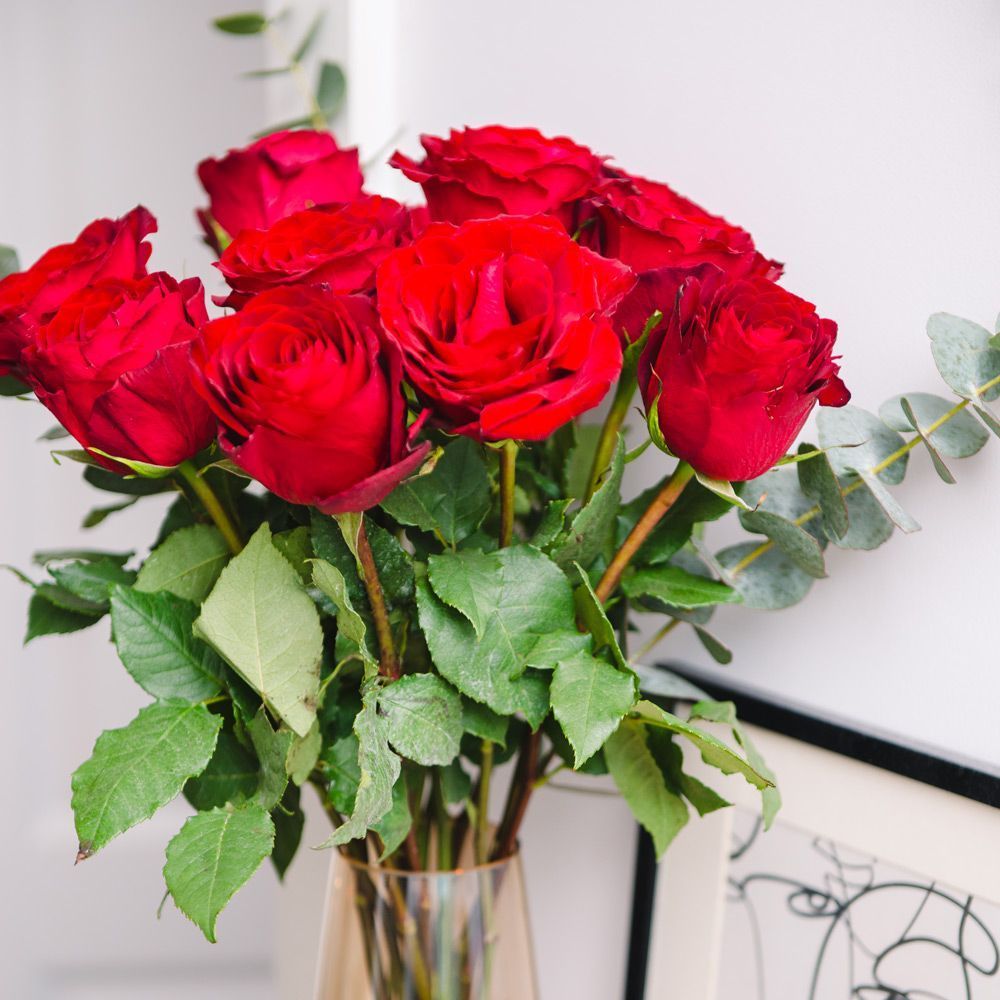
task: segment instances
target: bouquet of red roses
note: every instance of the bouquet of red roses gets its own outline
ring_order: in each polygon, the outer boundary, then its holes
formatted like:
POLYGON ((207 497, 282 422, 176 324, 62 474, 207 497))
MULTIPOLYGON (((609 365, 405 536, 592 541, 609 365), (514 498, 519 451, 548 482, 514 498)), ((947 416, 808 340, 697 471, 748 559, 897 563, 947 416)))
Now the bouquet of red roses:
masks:
POLYGON ((836 324, 779 283, 783 266, 757 251, 750 235, 657 182, 630 175, 572 140, 494 126, 423 137, 423 160, 396 154, 390 162, 422 187, 427 203, 416 207, 365 192, 356 154, 324 131, 282 131, 198 167, 210 204, 198 214, 229 290, 210 319, 201 282, 148 269, 155 218, 141 206, 118 220, 102 219, 0 283, 0 371, 5 395, 34 394, 77 442, 86 481, 120 499, 87 517, 90 524, 151 494, 174 497, 150 552, 47 552, 37 558, 46 578, 33 580, 27 639, 89 627, 107 616, 122 665, 153 700, 125 727, 104 733, 73 777, 73 806, 82 860, 183 792, 195 811, 167 848, 166 888, 212 941, 218 912, 268 855, 283 872, 301 837, 300 788, 312 785, 334 823, 328 846, 395 870, 449 870, 510 857, 532 791, 562 767, 609 775, 662 852, 689 817, 727 803, 685 770, 682 746, 762 790, 767 822, 779 804, 773 778, 727 704, 699 701, 682 717, 641 693, 651 673, 628 648, 635 612, 661 616, 657 639, 683 624, 723 663, 731 654, 708 626, 717 604, 776 609, 796 602, 824 574, 825 547, 871 548, 914 523, 892 496, 913 447, 925 446, 942 478, 952 479, 944 459, 974 454, 1000 425, 987 404, 1000 390, 1000 350, 990 332, 954 316, 931 318, 934 356, 957 401, 917 392, 888 401, 877 416, 849 405, 835 355, 836 324), (634 496, 622 490, 626 466, 652 442, 664 453, 660 482, 634 496), (702 526, 733 511, 752 538, 713 553, 702 526), (514 761, 506 801, 490 811, 494 768, 514 761), (822 407, 818 444, 792 445, 816 403, 822 407), (635 402, 646 422, 627 440, 624 422, 635 402))

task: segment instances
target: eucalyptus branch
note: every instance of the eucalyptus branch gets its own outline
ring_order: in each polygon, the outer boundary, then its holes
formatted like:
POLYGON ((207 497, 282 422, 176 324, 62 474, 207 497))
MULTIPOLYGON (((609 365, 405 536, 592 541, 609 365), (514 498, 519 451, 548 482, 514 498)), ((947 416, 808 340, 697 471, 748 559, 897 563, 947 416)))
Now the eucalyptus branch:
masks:
POLYGON ((363 514, 359 522, 357 538, 357 556, 370 604, 380 651, 380 673, 391 680, 399 679, 400 667, 396 652, 383 591, 377 568, 367 534, 363 514))
POLYGON ((213 490, 199 471, 189 459, 178 465, 177 472, 191 488, 219 530, 233 554, 239 554, 243 547, 243 541, 239 531, 213 490))
MULTIPOLYGON (((942 426, 971 405, 972 399, 962 399, 956 404, 920 432, 881 461, 868 470, 869 475, 877 475, 884 471, 908 454, 922 443, 925 438, 929 439, 942 426)), ((737 575, 774 547, 774 541, 768 540, 751 551, 730 569, 731 575, 737 575)), ((792 522, 800 527, 822 514, 819 505, 815 505, 798 517, 792 522)), ((845 498, 864 485, 864 479, 859 475, 857 479, 841 489, 841 495, 845 498)), ((978 398, 1000 383, 1000 376, 997 376, 975 390, 974 395, 978 398)))
POLYGON ((281 31, 270 20, 267 25, 266 32, 275 46, 287 62, 288 69, 306 103, 311 124, 317 130, 325 130, 329 128, 329 122, 310 83, 307 73, 303 64, 293 51, 281 31))
POLYGON ((685 462, 681 461, 634 527, 610 563, 595 590, 596 597, 605 604, 618 585, 624 571, 644 541, 677 500, 695 473, 693 468, 685 462))
POLYGON ((680 624, 681 619, 673 618, 660 628, 656 633, 645 645, 629 658, 629 663, 637 663, 642 661, 648 653, 652 651, 664 638, 680 624))

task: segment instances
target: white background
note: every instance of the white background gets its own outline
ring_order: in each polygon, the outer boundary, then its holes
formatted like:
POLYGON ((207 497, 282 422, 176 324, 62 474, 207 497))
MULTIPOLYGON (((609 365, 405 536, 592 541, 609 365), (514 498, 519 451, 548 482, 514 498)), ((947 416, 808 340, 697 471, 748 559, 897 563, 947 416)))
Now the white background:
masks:
MULTIPOLYGON (((635 171, 658 177, 752 231, 762 251, 787 262, 785 284, 840 322, 845 377, 858 404, 874 409, 894 392, 940 388, 922 328, 929 312, 947 309, 989 325, 1000 303, 1000 125, 1000 5, 982 0, 945 4, 910 0, 686 4, 675 0, 452 2, 445 0, 358 0, 350 14, 338 7, 324 45, 334 55, 352 45, 353 98, 345 137, 374 148, 400 125, 410 152, 417 132, 495 121, 568 134, 635 171)), ((74 871, 68 777, 101 729, 126 723, 142 700, 107 646, 105 625, 71 639, 46 638, 21 651, 26 590, 12 578, 0 575, 0 649, 6 724, 1 728, 0 939, 5 995, 20 998, 249 997, 303 998, 323 864, 315 855, 296 862, 294 893, 278 894, 269 871, 258 877, 220 921, 222 943, 212 950, 173 912, 156 924, 161 848, 184 819, 181 806, 74 871)), ((0 241, 18 246, 26 263, 99 215, 120 215, 141 200, 161 219, 152 264, 182 274, 210 275, 191 211, 201 200, 192 169, 200 158, 240 143, 279 113, 299 113, 294 95, 235 75, 262 63, 257 41, 217 37, 205 25, 211 15, 247 5, 216 0, 90 0, 86 3, 5 2, 0 47, 0 241)), ((960 484, 946 488, 918 454, 900 496, 926 530, 869 553, 830 553, 830 574, 802 605, 777 615, 732 610, 717 617, 716 630, 737 652, 732 675, 906 736, 1000 764, 996 710, 1000 684, 991 638, 996 599, 991 586, 1000 533, 993 500, 1000 481, 1000 448, 994 440, 979 457, 955 465, 960 484)), ((627 899, 618 884, 627 877, 632 828, 618 806, 602 800, 596 811, 557 790, 536 804, 528 865, 545 1000, 609 1000, 619 988, 627 899)), ((0 400, 0 561, 25 566, 35 548, 77 543, 83 510, 105 499, 80 485, 76 468, 54 466, 36 437, 52 423, 36 406, 0 400)), ((127 549, 151 537, 156 512, 124 514, 90 535, 91 542, 127 549)), ((707 662, 698 644, 681 635, 663 654, 707 662)), ((380 172, 376 183, 410 189, 380 172)), ((645 475, 656 475, 656 456, 646 457, 645 475)))

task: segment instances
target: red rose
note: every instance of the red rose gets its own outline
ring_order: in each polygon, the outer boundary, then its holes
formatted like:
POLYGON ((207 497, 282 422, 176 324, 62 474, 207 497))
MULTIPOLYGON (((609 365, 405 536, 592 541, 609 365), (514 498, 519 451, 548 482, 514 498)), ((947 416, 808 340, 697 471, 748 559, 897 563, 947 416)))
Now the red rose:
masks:
POLYGON ((253 295, 271 287, 292 284, 325 285, 338 292, 349 293, 374 291, 376 267, 409 231, 410 220, 409 211, 396 201, 372 195, 341 206, 329 206, 301 211, 282 219, 266 230, 243 230, 223 253, 217 265, 234 292, 225 299, 216 302, 239 308, 253 295))
POLYGON ((610 173, 581 207, 579 221, 582 242, 606 256, 621 260, 637 271, 667 266, 688 266, 705 262, 711 263, 735 277, 758 274, 771 278, 780 277, 783 265, 767 259, 756 251, 750 234, 709 213, 663 184, 620 172, 610 173))
POLYGON ((450 132, 448 139, 425 135, 419 138, 427 154, 420 164, 398 152, 388 162, 423 187, 432 219, 459 224, 470 219, 510 215, 554 214, 568 226, 572 218, 572 203, 588 193, 600 174, 602 160, 586 148, 564 137, 548 138, 532 128, 513 129, 495 125, 450 132))
POLYGON ((208 242, 218 250, 218 243, 212 220, 232 238, 245 229, 266 229, 285 216, 313 206, 350 201, 359 195, 363 182, 356 149, 340 149, 330 133, 303 130, 278 132, 264 137, 244 149, 231 150, 221 159, 206 159, 198 165, 198 176, 210 199, 209 208, 198 212, 208 242))
POLYGON ((633 277, 626 267, 581 248, 552 218, 501 218, 468 222, 459 228, 435 223, 412 245, 393 252, 377 271, 377 300, 383 326, 402 351, 408 380, 441 420, 458 432, 482 440, 538 440, 600 402, 621 369, 621 348, 605 314, 631 286, 633 277))
POLYGON ((654 405, 660 431, 670 451, 704 474, 721 480, 744 481, 761 475, 786 453, 815 404, 842 407, 850 398, 832 354, 838 326, 818 316, 813 305, 760 276, 732 280, 710 264, 692 270, 666 269, 656 272, 664 320, 653 330, 639 363, 639 384, 648 413, 654 405))
MULTIPOLYGON (((50 322, 38 329, 34 342, 25 349, 22 360, 26 379, 41 400, 85 449, 97 448, 109 455, 161 466, 174 466, 189 458, 211 441, 215 425, 211 414, 194 389, 190 366, 191 342, 206 319, 202 282, 193 278, 178 283, 168 275, 160 273, 133 280, 105 280, 80 291, 66 301, 50 322)), ((123 472, 123 466, 101 459, 107 467, 123 472)))
POLYGON ((329 514, 361 511, 380 502, 400 481, 417 470, 430 446, 410 447, 398 352, 382 341, 374 308, 367 297, 339 295, 319 288, 294 286, 269 290, 253 298, 240 312, 209 322, 193 352, 199 389, 220 421, 220 446, 234 462, 273 492, 293 503, 312 505, 329 514))
POLYGON ((99 219, 89 224, 72 243, 62 244, 47 251, 27 270, 9 275, 0 282, 0 375, 18 370, 21 351, 33 338, 38 325, 48 322, 67 298, 87 285, 108 278, 131 279, 144 276, 151 248, 145 237, 157 230, 156 219, 140 205, 119 220, 99 219))

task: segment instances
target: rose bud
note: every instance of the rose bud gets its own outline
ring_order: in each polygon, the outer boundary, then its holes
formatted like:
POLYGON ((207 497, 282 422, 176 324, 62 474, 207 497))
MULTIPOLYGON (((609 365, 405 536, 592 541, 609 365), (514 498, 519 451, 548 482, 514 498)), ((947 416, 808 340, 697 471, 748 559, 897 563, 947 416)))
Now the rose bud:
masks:
POLYGON ((438 222, 411 245, 394 251, 377 270, 377 303, 384 328, 402 351, 407 379, 442 423, 459 433, 486 441, 510 439, 538 440, 601 401, 621 370, 622 350, 606 314, 630 288, 634 279, 629 269, 577 245, 554 218, 503 217, 469 222, 458 228, 438 222))
POLYGON ((430 446, 411 447, 417 425, 408 433, 398 350, 381 339, 376 312, 367 296, 344 296, 316 287, 293 286, 268 290, 254 297, 240 312, 209 322, 192 352, 200 391, 219 420, 221 449, 238 465, 274 493, 293 503, 315 506, 327 514, 359 512, 380 502, 398 483, 418 469, 430 446))
POLYGON ((343 205, 309 209, 287 216, 266 230, 244 229, 225 250, 216 265, 234 291, 226 298, 216 300, 217 304, 239 308, 253 295, 272 287, 293 284, 325 285, 338 292, 355 293, 374 291, 376 265, 410 233, 410 215, 407 209, 391 199, 371 195, 343 205))
POLYGON ((198 177, 209 196, 209 207, 197 213, 210 246, 220 251, 217 225, 232 239, 245 229, 266 229, 288 215, 313 206, 351 201, 360 194, 363 181, 356 148, 341 149, 330 133, 305 130, 275 132, 242 149, 233 149, 220 159, 207 158, 198 165, 198 177))
MULTIPOLYGON (((64 303, 51 321, 38 329, 35 339, 22 353, 25 377, 41 401, 85 449, 96 449, 115 457, 162 466, 176 466, 206 446, 214 435, 214 418, 194 389, 190 363, 191 342, 207 319, 201 282, 193 278, 178 282, 165 273, 157 273, 140 279, 103 281, 78 292, 64 303)), ((125 467, 95 455, 107 468, 126 472, 125 467)))
POLYGON ((767 259, 757 252, 750 234, 707 212, 666 185, 616 171, 608 171, 608 176, 581 206, 578 221, 581 242, 606 256, 620 260, 638 272, 666 266, 689 266, 705 262, 714 264, 734 277, 759 274, 774 279, 782 274, 782 264, 767 259))
POLYGON ((703 474, 720 480, 745 481, 765 473, 786 453, 815 404, 842 407, 850 398, 832 354, 837 331, 836 322, 818 317, 813 305, 760 276, 732 280, 710 264, 692 270, 666 269, 656 272, 663 320, 653 329, 639 362, 638 379, 647 413, 655 408, 656 423, 668 449, 703 474))
POLYGON ((72 243, 62 244, 47 251, 27 270, 8 275, 0 283, 0 375, 18 371, 21 351, 32 340, 39 325, 47 323, 67 298, 87 285, 108 278, 133 279, 144 275, 151 248, 145 237, 157 230, 156 219, 143 207, 139 206, 120 219, 99 219, 89 224, 72 243))
POLYGON ((533 128, 513 129, 495 125, 450 132, 446 139, 423 134, 420 139, 427 156, 419 163, 398 152, 388 162, 422 186, 432 219, 459 224, 470 219, 510 215, 554 214, 567 226, 571 224, 574 202, 588 193, 599 176, 602 160, 586 148, 564 137, 547 138, 533 128))

